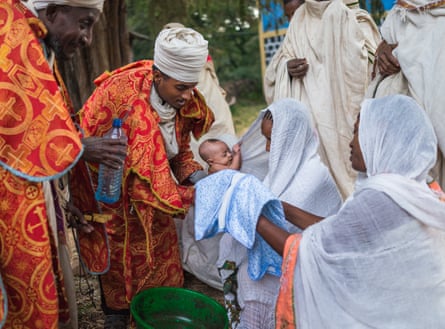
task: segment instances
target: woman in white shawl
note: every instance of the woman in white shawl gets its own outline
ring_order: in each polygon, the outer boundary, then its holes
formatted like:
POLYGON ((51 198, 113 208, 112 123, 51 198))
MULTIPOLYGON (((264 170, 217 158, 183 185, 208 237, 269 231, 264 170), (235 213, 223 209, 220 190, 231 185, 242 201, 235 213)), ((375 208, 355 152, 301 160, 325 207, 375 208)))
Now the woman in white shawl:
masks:
MULTIPOLYGON (((287 220, 293 220, 293 224, 287 222, 287 230, 291 232, 297 232, 320 220, 337 212, 341 204, 341 197, 333 179, 326 166, 322 162, 318 154, 319 141, 308 110, 301 102, 288 98, 284 98, 273 103, 264 111, 260 115, 257 121, 252 127, 255 131, 257 125, 262 125, 261 130, 266 139, 266 145, 270 144, 267 174, 262 182, 282 203, 287 220), (271 134, 267 132, 268 121, 272 121, 271 134), (271 115, 271 119, 268 115, 267 110, 271 115)), ((242 308, 240 328, 274 328, 274 325, 270 326, 268 321, 262 322, 265 318, 274 320, 273 313, 279 285, 279 278, 268 274, 262 279, 254 282, 248 275, 246 261, 238 269, 238 297, 242 308)), ((249 154, 247 145, 243 142, 242 147, 243 153, 249 154)))
POLYGON ((426 180, 428 172, 436 161, 437 141, 432 125, 425 113, 413 99, 407 96, 396 95, 364 101, 355 128, 354 137, 350 145, 352 166, 361 173, 355 192, 345 203, 338 213, 310 227, 301 234, 293 234, 286 240, 288 233, 274 226, 263 217, 258 222, 258 232, 280 252, 286 242, 282 282, 277 310, 277 328, 285 322, 300 329, 343 328, 445 328, 445 322, 445 223, 445 204, 427 187, 426 180))
MULTIPOLYGON (((266 109, 260 112, 259 116, 241 140, 243 163, 241 171, 253 174, 263 181, 263 188, 271 191, 274 197, 283 203, 285 215, 299 213, 294 218, 297 225, 303 228, 314 222, 337 212, 341 204, 341 197, 332 177, 318 155, 318 138, 310 118, 310 114, 303 104, 293 99, 282 99, 273 103, 266 109)), ((240 322, 238 329, 245 328, 267 329, 274 328, 274 309, 279 287, 279 273, 269 271, 256 276, 251 268, 252 259, 247 260, 247 249, 240 244, 249 245, 241 238, 236 241, 228 234, 224 234, 219 247, 220 251, 219 264, 223 265, 226 261, 231 261, 239 267, 237 276, 238 286, 236 293, 241 307, 240 322)), ((217 180, 228 173, 216 173, 197 183, 196 202, 195 233, 201 238, 206 228, 202 228, 202 223, 214 214, 208 196, 212 194, 216 204, 221 202, 214 192, 208 192, 218 184, 217 180), (207 200, 199 205, 201 197, 207 200), (205 206, 209 211, 202 211, 205 206)), ((252 206, 253 194, 261 195, 260 187, 251 182, 245 186, 252 189, 231 197, 239 201, 240 196, 245 195, 251 199, 239 203, 239 210, 233 200, 226 219, 234 227, 234 222, 240 219, 239 230, 233 236, 248 225, 246 221, 250 220, 254 232, 258 216, 246 216, 252 206), (243 213, 242 220, 239 214, 243 213)), ((280 205, 284 228, 292 232, 301 231, 298 227, 284 221, 283 211, 280 205)), ((263 208, 263 204, 257 204, 257 208, 263 208)), ((225 279, 224 268, 221 273, 225 279)))

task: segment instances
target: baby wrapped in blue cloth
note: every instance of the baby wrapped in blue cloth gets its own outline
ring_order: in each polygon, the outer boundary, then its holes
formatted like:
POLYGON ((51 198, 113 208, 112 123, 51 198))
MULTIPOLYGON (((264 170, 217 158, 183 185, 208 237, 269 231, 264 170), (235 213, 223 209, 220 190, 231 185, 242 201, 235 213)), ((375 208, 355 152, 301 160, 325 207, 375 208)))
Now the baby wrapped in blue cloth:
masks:
POLYGON ((281 276, 281 269, 282 257, 271 248, 256 231, 256 227, 259 216, 263 215, 280 227, 285 228, 285 221, 284 212, 280 200, 272 194, 262 182, 254 176, 233 170, 222 170, 201 180, 196 184, 195 209, 195 238, 198 240, 211 237, 218 233, 226 232, 248 249, 248 274, 254 281, 263 277, 265 273, 281 276))

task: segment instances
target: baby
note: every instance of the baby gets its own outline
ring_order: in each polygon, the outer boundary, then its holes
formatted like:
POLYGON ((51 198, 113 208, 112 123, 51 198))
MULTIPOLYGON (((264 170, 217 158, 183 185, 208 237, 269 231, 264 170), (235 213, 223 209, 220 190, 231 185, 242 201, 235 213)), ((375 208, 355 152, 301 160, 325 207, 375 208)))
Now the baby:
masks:
POLYGON ((239 170, 241 166, 241 155, 240 144, 238 143, 234 145, 231 151, 229 147, 224 141, 217 139, 212 138, 206 140, 200 144, 199 149, 199 154, 202 159, 208 164, 208 175, 224 169, 230 169, 239 170))

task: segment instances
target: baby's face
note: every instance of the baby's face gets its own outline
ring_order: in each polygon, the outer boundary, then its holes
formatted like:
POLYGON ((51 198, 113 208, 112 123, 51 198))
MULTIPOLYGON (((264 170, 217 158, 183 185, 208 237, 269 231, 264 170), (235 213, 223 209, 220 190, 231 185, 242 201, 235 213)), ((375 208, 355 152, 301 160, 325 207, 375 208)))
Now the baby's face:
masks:
POLYGON ((213 163, 221 165, 228 166, 232 163, 232 159, 233 159, 231 150, 229 148, 225 143, 221 142, 216 142, 214 146, 214 155, 212 156, 213 162, 213 163))

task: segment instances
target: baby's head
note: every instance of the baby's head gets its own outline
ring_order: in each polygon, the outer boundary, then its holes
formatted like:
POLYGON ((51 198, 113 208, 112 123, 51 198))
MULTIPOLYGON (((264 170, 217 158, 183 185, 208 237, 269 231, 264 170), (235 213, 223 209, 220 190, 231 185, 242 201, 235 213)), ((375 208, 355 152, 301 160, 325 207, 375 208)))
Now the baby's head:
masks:
POLYGON ((224 166, 230 166, 232 159, 232 153, 230 149, 226 143, 218 139, 208 139, 200 144, 199 149, 199 154, 202 159, 210 166, 216 164, 224 166))

